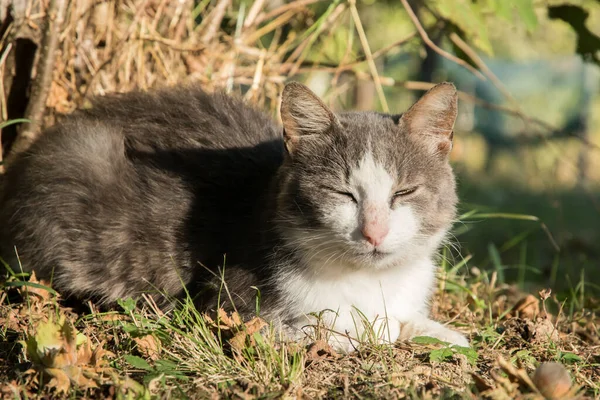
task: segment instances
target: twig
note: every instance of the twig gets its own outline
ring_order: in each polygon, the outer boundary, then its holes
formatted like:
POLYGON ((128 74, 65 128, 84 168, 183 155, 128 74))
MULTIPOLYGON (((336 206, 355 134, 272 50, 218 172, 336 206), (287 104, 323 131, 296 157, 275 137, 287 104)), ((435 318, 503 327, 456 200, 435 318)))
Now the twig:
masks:
POLYGON ((31 96, 26 109, 25 116, 30 122, 24 124, 15 141, 5 161, 5 165, 10 164, 16 155, 28 149, 31 144, 36 140, 40 133, 45 107, 53 77, 54 66, 56 58, 59 40, 59 35, 66 16, 67 0, 51 0, 46 11, 46 27, 42 43, 40 56, 37 67, 36 76, 31 92, 31 96))
POLYGON ((243 25, 245 29, 251 27, 254 23, 259 13, 262 9, 264 7, 265 1, 266 0, 256 0, 252 5, 245 20, 243 25))
MULTIPOLYGON (((5 121, 8 117, 8 114, 6 100, 6 95, 4 85, 4 81, 3 77, 6 75, 4 74, 5 68, 6 60, 12 49, 13 43, 8 43, 5 48, 3 52, 0 56, 0 98, 2 101, 0 105, 0 118, 5 121)), ((1 130, 0 132, 0 142, 1 140, 1 130)), ((1 152, 0 150, 0 160, 1 158, 1 152)))
POLYGON ((410 18, 417 29, 423 41, 433 50, 437 53, 446 58, 462 66, 472 72, 476 76, 480 79, 485 81, 486 79, 484 75, 481 72, 474 68, 463 60, 447 52, 436 45, 429 37, 423 27, 418 18, 410 6, 407 0, 400 0, 403 6, 407 12, 410 18))
POLYGON ((489 68, 485 63, 473 49, 461 38, 456 33, 452 32, 449 36, 450 40, 459 48, 465 53, 490 80, 497 89, 516 107, 518 107, 518 103, 516 100, 506 88, 500 80, 489 68))
POLYGON ((140 18, 145 11, 149 0, 144 0, 144 1, 134 14, 133 21, 131 22, 127 31, 123 38, 116 44, 108 58, 97 68, 92 75, 87 85, 83 94, 79 100, 78 106, 81 106, 87 97, 89 92, 93 86, 96 79, 100 76, 100 72, 110 64, 113 60, 116 54, 118 53, 133 34, 140 18))
POLYGON ((266 34, 276 29, 285 23, 296 15, 296 12, 290 11, 281 15, 277 18, 262 27, 243 39, 243 42, 247 44, 251 44, 266 34))
POLYGON ((290 69, 284 72, 283 67, 289 65, 287 62, 281 65, 280 70, 281 73, 285 73, 289 76, 295 75, 307 56, 308 56, 308 51, 320 36, 321 32, 331 28, 340 21, 339 16, 344 12, 346 7, 345 4, 335 4, 338 2, 332 2, 326 12, 321 17, 322 23, 317 22, 312 26, 317 26, 300 44, 292 54, 288 57, 287 61, 295 61, 290 69))
MULTIPOLYGON (((549 132, 554 133, 554 136, 572 137, 580 141, 590 147, 600 151, 600 146, 580 136, 566 132, 540 119, 525 115, 520 111, 509 107, 491 103, 463 91, 458 91, 459 98, 464 101, 468 101, 483 108, 499 111, 525 120, 526 123, 535 125, 549 132)), ((401 86, 409 90, 419 90, 426 91, 436 85, 428 82, 411 81, 399 82, 393 82, 390 84, 389 80, 383 79, 382 84, 390 86, 401 86)), ((542 139, 546 140, 549 138, 542 135, 535 135, 542 139)))
POLYGON ((356 7, 356 0, 349 0, 350 10, 355 23, 356 27, 370 70, 375 82, 377 92, 384 112, 389 112, 389 109, 382 86, 379 79, 379 75, 371 52, 369 44, 356 7))
POLYGON ((138 40, 144 41, 155 42, 166 46, 176 51, 181 52, 197 52, 204 51, 207 47, 204 45, 200 45, 193 47, 182 47, 175 43, 175 41, 163 37, 157 36, 151 36, 141 35, 138 40))
POLYGON ((215 36, 224 17, 227 8, 230 4, 231 0, 219 0, 219 1, 213 10, 210 16, 209 23, 204 34, 201 39, 201 42, 206 44, 211 42, 215 36))
POLYGON ((244 97, 248 100, 255 97, 259 89, 262 78, 263 73, 263 69, 265 62, 265 58, 267 54, 266 50, 262 49, 261 56, 257 64, 255 73, 253 78, 253 82, 251 87, 244 97))
POLYGON ((296 10, 304 7, 311 4, 323 1, 324 0, 301 0, 297 1, 294 1, 288 4, 283 5, 273 10, 266 14, 262 14, 256 19, 255 24, 259 24, 274 17, 283 13, 289 10, 296 10))
MULTIPOLYGON (((314 66, 306 67, 301 67, 297 72, 308 72, 316 70, 324 72, 336 72, 349 70, 367 61, 367 59, 364 55, 349 63, 338 65, 331 63, 322 62, 315 68, 314 66)), ((415 32, 406 37, 372 53, 372 58, 375 60, 386 54, 395 47, 400 46, 408 42, 415 37, 417 33, 415 32)))

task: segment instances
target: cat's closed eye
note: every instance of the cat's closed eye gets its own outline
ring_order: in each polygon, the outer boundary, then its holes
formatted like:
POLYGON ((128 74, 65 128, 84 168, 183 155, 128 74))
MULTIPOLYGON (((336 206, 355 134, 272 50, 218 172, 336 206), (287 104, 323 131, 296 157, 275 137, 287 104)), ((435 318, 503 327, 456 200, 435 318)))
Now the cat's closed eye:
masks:
POLYGON ((392 196, 392 202, 396 201, 398 199, 405 197, 407 197, 415 193, 419 188, 419 186, 415 186, 413 187, 409 187, 395 192, 392 196))
POLYGON ((343 197, 353 202, 354 203, 358 203, 358 202, 355 196, 351 192, 335 191, 333 191, 341 197, 343 197))

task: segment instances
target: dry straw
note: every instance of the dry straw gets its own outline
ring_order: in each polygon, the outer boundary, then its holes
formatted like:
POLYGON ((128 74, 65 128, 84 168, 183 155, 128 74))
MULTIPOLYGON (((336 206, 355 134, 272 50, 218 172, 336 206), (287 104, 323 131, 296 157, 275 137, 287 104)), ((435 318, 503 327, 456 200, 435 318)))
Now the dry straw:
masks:
MULTIPOLYGON (((14 1, 0 0, 0 20, 4 21, 0 35, 0 111, 3 122, 23 117, 31 121, 21 126, 14 125, 2 130, 4 150, 11 148, 4 165, 9 164, 14 155, 23 150, 39 135, 40 129, 54 122, 56 116, 87 105, 91 96, 198 81, 207 91, 223 88, 231 92, 244 92, 247 100, 263 108, 276 110, 283 83, 290 78, 316 71, 330 72, 333 89, 328 99, 330 103, 347 94, 356 80, 373 81, 382 110, 388 110, 382 86, 400 86, 410 90, 423 90, 431 85, 425 82, 397 82, 381 74, 375 61, 393 49, 406 44, 418 37, 429 46, 425 29, 408 4, 400 0, 418 30, 404 38, 393 38, 390 45, 372 52, 354 1, 297 0, 293 1, 263 0, 244 2, 229 0, 76 0, 32 0, 14 1), (350 34, 342 63, 328 63, 322 52, 342 24, 350 34), (361 50, 355 58, 353 35, 357 33, 361 50), (29 71, 23 61, 28 57, 34 60, 29 71), (28 50, 22 44, 28 41, 38 46, 28 50), (31 87, 31 96, 27 97, 27 87, 31 87), (342 74, 351 79, 339 79, 342 74)), ((547 124, 523 115, 520 110, 491 104, 462 92, 461 97, 482 106, 514 114, 545 130, 553 130, 547 124)), ((471 54, 480 70, 472 70, 477 76, 494 78, 463 39, 454 37, 466 54, 471 54)), ((459 64, 474 68, 459 59, 459 64)))

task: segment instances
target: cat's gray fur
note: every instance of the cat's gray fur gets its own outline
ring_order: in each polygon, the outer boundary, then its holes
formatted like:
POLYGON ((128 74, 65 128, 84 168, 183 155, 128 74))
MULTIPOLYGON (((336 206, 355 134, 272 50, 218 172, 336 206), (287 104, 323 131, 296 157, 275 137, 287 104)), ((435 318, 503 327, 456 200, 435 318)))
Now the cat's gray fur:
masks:
MULTIPOLYGON (((54 288, 66 295, 112 303, 121 298, 150 292, 161 306, 168 308, 172 301, 163 295, 181 297, 184 284, 201 308, 216 308, 222 270, 236 308, 247 316, 255 311, 256 286, 261 293, 263 315, 285 321, 298 317, 286 314, 286 300, 279 286, 283 276, 304 271, 310 247, 296 241, 300 233, 307 244, 330 229, 322 217, 341 199, 330 192, 342 186, 367 149, 403 182, 417 181, 423 186, 418 195, 406 199, 422 220, 419 233, 424 239, 448 229, 454 217, 456 200, 454 178, 446 157, 452 143, 447 131, 456 118, 455 91, 430 95, 429 103, 448 101, 431 112, 424 106, 403 118, 375 113, 331 113, 307 88, 294 82, 285 88, 282 110, 285 134, 268 116, 223 93, 208 94, 195 87, 99 97, 91 109, 76 112, 48 131, 10 166, 2 180, 0 196, 0 240, 3 258, 16 268, 20 263, 26 271, 34 270, 39 278, 52 281, 54 288), (418 133, 411 120, 428 120, 432 130, 418 133)), ((369 264, 366 255, 345 255, 349 271, 369 264)), ((414 247, 415 251, 431 252, 435 246, 414 247)), ((419 254, 407 254, 403 259, 410 260, 419 254)), ((228 304, 228 296, 220 296, 228 304)))

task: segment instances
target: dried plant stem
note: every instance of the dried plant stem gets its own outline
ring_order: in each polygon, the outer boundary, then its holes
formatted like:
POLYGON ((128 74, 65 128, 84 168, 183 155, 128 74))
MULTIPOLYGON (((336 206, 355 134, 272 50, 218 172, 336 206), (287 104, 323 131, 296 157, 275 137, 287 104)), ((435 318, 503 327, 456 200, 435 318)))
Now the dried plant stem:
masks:
POLYGON ((297 13, 299 9, 303 8, 308 5, 319 2, 324 0, 296 0, 298 1, 293 1, 288 4, 285 4, 273 10, 266 14, 262 14, 256 19, 255 24, 257 25, 261 23, 266 20, 268 20, 289 10, 294 10, 295 13, 297 13))
POLYGON ((202 37, 201 42, 207 44, 205 43, 210 43, 217 34, 220 25, 225 15, 226 9, 230 4, 232 0, 219 0, 219 1, 212 12, 209 21, 206 31, 202 37))
POLYGON ((370 47, 357 10, 355 0, 349 0, 350 10, 364 51, 369 68, 375 82, 376 89, 384 112, 389 112, 389 107, 383 91, 383 88, 380 82, 378 71, 371 52, 370 47))
POLYGON ((135 31, 135 29, 146 9, 149 0, 144 0, 137 10, 130 25, 123 38, 116 44, 108 58, 94 71, 92 71, 91 79, 87 85, 83 94, 79 100, 78 106, 81 106, 87 97, 95 82, 100 75, 101 71, 109 65, 117 54, 131 37, 135 31))
POLYGON ((304 39, 300 45, 296 49, 288 58, 288 61, 294 61, 292 67, 287 71, 287 75, 290 76, 296 75, 300 67, 308 55, 309 50, 320 36, 321 33, 329 29, 332 29, 340 20, 340 15, 344 12, 346 8, 345 4, 336 4, 340 1, 331 2, 329 9, 324 13, 319 22, 315 23, 316 28, 308 35, 304 39))
POLYGON ((258 15, 264 6, 265 2, 265 0, 255 0, 252 5, 244 22, 244 28, 246 29, 252 26, 254 23, 258 15))
MULTIPOLYGON (((550 124, 540 119, 525 115, 519 110, 509 107, 488 102, 466 92, 460 91, 458 93, 460 99, 477 105, 483 108, 495 110, 523 119, 525 123, 535 125, 549 132, 559 134, 564 133, 564 137, 571 137, 575 138, 588 146, 597 150, 600 150, 600 146, 582 137, 562 132, 550 124)), ((391 82, 385 79, 381 81, 386 85, 401 86, 409 90, 428 90, 436 85, 429 82, 410 81, 400 82, 391 82)), ((542 139, 548 139, 543 136, 536 135, 542 139)))
POLYGON ((58 51, 59 37, 66 16, 67 0, 51 0, 46 11, 46 26, 42 42, 40 55, 36 71, 36 78, 33 84, 29 101, 25 112, 25 116, 30 122, 24 124, 15 141, 5 161, 5 165, 10 164, 16 155, 28 149, 31 144, 35 141, 40 134, 45 107, 53 77, 54 65, 58 51))
MULTIPOLYGON (((340 72, 353 69, 355 67, 367 61, 366 56, 362 56, 351 62, 337 66, 335 64, 323 62, 316 67, 313 66, 309 67, 301 67, 297 72, 310 72, 315 70, 327 72, 340 72)), ((396 47, 401 46, 407 43, 416 36, 416 32, 409 34, 408 36, 372 53, 373 61, 383 56, 396 47)))
POLYGON ((433 50, 440 55, 462 66, 470 71, 481 80, 486 80, 485 76, 481 72, 474 68, 463 60, 447 52, 439 47, 430 39, 412 8, 409 5, 407 0, 400 0, 402 4, 416 28, 423 41, 433 50))
POLYGON ((482 72, 486 76, 487 76, 497 89, 508 99, 512 102, 515 107, 518 107, 518 103, 495 74, 489 69, 485 63, 473 49, 461 38, 456 33, 452 32, 449 36, 450 40, 465 53, 482 72))
POLYGON ((289 11, 281 15, 277 18, 254 32, 248 36, 243 39, 243 42, 247 44, 251 44, 266 34, 276 29, 284 24, 297 14, 293 11, 289 11))

